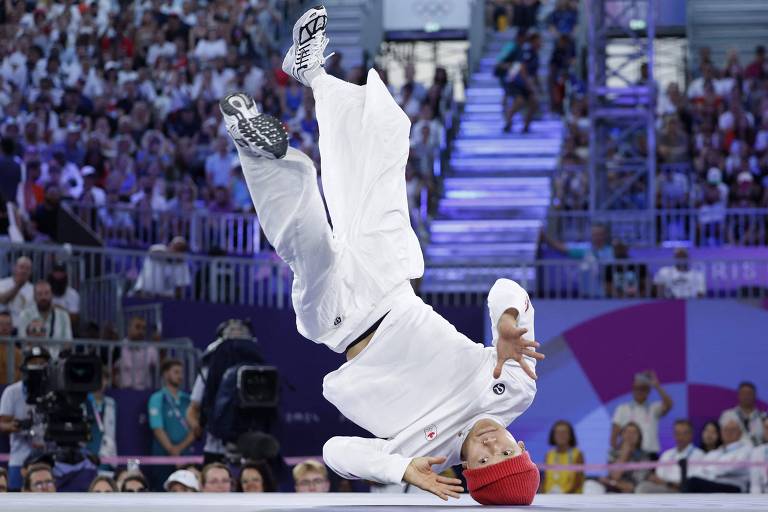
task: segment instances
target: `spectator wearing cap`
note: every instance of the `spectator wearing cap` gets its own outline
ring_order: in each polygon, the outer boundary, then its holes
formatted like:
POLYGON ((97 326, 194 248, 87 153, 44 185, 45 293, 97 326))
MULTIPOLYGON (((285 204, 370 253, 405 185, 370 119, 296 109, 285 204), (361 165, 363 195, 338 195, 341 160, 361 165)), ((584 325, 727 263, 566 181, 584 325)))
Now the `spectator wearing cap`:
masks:
MULTIPOLYGON (((53 293, 51 287, 48 281, 40 280, 34 285, 34 304, 27 308, 21 313, 18 326, 20 332, 26 332, 26 327, 33 321, 37 320, 42 322, 45 329, 45 337, 61 340, 73 340, 71 323, 69 315, 65 310, 55 307, 53 303, 53 293)), ((57 355, 60 347, 56 346, 52 351, 53 356, 57 355)))
POLYGON ((23 492, 46 493, 57 493, 56 484, 51 466, 43 463, 37 463, 31 465, 28 469, 24 481, 23 492))
POLYGON ((83 187, 82 194, 79 199, 82 202, 98 207, 104 206, 106 202, 106 194, 104 190, 97 185, 98 176, 96 170, 93 166, 87 165, 81 169, 81 175, 83 179, 83 187))
MULTIPOLYGON (((768 494, 768 469, 764 466, 756 466, 751 468, 750 473, 750 493, 755 494, 768 494)), ((753 449, 750 460, 755 463, 768 464, 768 417, 763 418, 763 435, 764 443, 757 446, 753 449)))
POLYGON ((175 237, 167 248, 162 244, 156 244, 150 247, 149 253, 143 262, 142 269, 133 288, 133 292, 140 295, 155 296, 180 299, 183 295, 185 289, 191 285, 191 273, 187 262, 184 256, 188 249, 186 241, 183 237, 175 237))
POLYGON ((34 288, 30 281, 32 273, 32 262, 27 256, 22 256, 16 260, 11 276, 0 279, 0 308, 4 311, 8 311, 11 315, 14 326, 18 326, 20 318, 21 312, 34 303, 34 288))
POLYGON ((635 375, 632 390, 633 400, 619 405, 614 413, 612 421, 611 447, 616 449, 620 431, 627 424, 631 422, 637 424, 642 434, 642 450, 650 454, 658 455, 660 448, 658 430, 659 419, 667 414, 673 408, 673 401, 660 384, 655 372, 649 370, 635 375), (659 393, 661 400, 651 403, 647 401, 652 387, 659 393))
POLYGON ((69 285, 68 278, 67 268, 65 264, 58 263, 53 266, 52 270, 47 279, 51 287, 53 295, 53 302, 54 306, 58 307, 69 313, 72 325, 78 325, 80 309, 80 296, 78 291, 69 285))
POLYGON ((743 463, 749 461, 753 447, 750 441, 742 437, 741 427, 737 419, 727 418, 725 423, 721 423, 723 445, 718 448, 707 453, 702 457, 701 462, 715 462, 721 464, 715 465, 692 466, 688 472, 689 478, 683 488, 683 492, 696 493, 737 493, 746 492, 750 478, 749 468, 721 465, 726 462, 743 463))
MULTIPOLYGON (((8 486, 10 490, 15 491, 21 489, 23 484, 21 469, 25 461, 33 452, 44 448, 45 444, 41 434, 44 429, 42 425, 42 418, 35 414, 34 407, 27 403, 27 390, 24 380, 20 380, 4 389, 0 398, 0 433, 10 434, 10 454, 8 470, 9 478, 8 486), (31 420, 31 425, 22 427, 22 423, 31 420)), ((44 370, 50 359, 50 353, 42 347, 32 347, 24 353, 22 369, 23 379, 25 379, 30 371, 37 371, 44 370)))
POLYGON ((768 438, 763 438, 764 431, 763 426, 763 421, 766 417, 766 413, 757 409, 757 397, 755 384, 751 382, 745 381, 738 385, 738 403, 735 407, 726 410, 722 412, 719 422, 722 427, 727 421, 732 420, 738 424, 741 430, 743 438, 754 445, 759 445, 768 440, 768 438))
POLYGON ((21 379, 20 368, 23 357, 21 350, 12 343, 2 343, 3 339, 7 341, 13 334, 13 325, 11 315, 6 311, 0 311, 0 386, 6 385, 21 379), (9 360, 11 355, 13 355, 14 369, 10 375, 8 369, 9 360))
MULTIPOLYGON (((693 426, 689 420, 685 419, 675 420, 674 431, 675 446, 663 452, 659 460, 665 462, 695 461, 703 458, 705 454, 702 450, 693 445, 693 426)), ((649 475, 648 479, 638 485, 635 492, 640 493, 671 493, 680 492, 682 484, 682 472, 679 465, 673 466, 659 466, 649 475)))
POLYGON ((330 491, 330 482, 328 478, 328 472, 325 465, 315 460, 310 459, 297 464, 292 471, 296 493, 325 493, 330 491))
MULTIPOLYGON (((151 454, 161 456, 179 456, 187 453, 197 437, 186 422, 186 415, 190 402, 190 395, 181 389, 183 382, 183 365, 181 361, 174 359, 170 359, 163 362, 161 368, 162 388, 150 396, 148 403, 149 426, 153 434, 151 454)), ((159 490, 175 466, 155 466, 149 476, 153 489, 159 490)))
POLYGON ((175 471, 168 477, 163 486, 165 491, 175 493, 196 492, 200 492, 200 485, 197 476, 191 471, 184 469, 180 469, 175 471))
POLYGON ((686 248, 678 248, 674 250, 675 265, 661 267, 656 273, 653 279, 653 283, 655 287, 655 293, 657 297, 680 299, 684 299, 702 297, 706 295, 706 279, 704 273, 699 270, 692 269, 690 266, 688 252, 686 248))

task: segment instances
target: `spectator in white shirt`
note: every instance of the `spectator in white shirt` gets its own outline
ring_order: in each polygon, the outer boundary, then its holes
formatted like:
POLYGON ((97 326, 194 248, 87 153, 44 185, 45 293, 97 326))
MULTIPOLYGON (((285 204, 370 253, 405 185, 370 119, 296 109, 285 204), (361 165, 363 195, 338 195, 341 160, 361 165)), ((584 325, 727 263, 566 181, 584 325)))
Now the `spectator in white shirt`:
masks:
POLYGON ((167 248, 162 244, 156 244, 151 247, 148 255, 145 259, 139 276, 134 286, 133 291, 140 294, 173 298, 181 298, 183 290, 191 284, 191 275, 189 267, 184 257, 187 250, 187 243, 183 237, 175 237, 167 248))
POLYGON ((229 185, 230 175, 232 166, 233 156, 230 151, 228 140, 224 137, 218 137, 216 140, 216 152, 207 157, 205 163, 205 169, 208 185, 213 188, 221 186, 228 187, 229 185))
MULTIPOLYGON (((42 280, 35 283, 34 288, 34 304, 23 311, 20 315, 18 328, 19 332, 27 333, 27 326, 34 321, 40 321, 44 327, 44 337, 62 340, 72 340, 73 337, 71 323, 69 315, 65 310, 55 307, 53 303, 53 294, 51 286, 47 281, 42 280)), ((57 345, 50 348, 51 355, 55 358, 62 347, 57 345)))
POLYGON ((33 298, 34 290, 32 285, 29 281, 32 273, 32 261, 27 257, 19 257, 16 262, 11 276, 0 279, 0 308, 4 311, 8 311, 11 315, 14 326, 18 327, 21 312, 33 303, 33 298))
POLYGON ((671 398, 661 386, 655 372, 651 371, 635 374, 632 392, 634 400, 619 405, 613 416, 611 437, 610 441, 612 449, 618 449, 617 443, 620 431, 627 423, 634 422, 640 427, 642 434, 642 450, 651 454, 658 454, 660 450, 658 431, 659 419, 667 414, 673 406, 673 402, 671 398), (647 402, 652 387, 657 390, 662 400, 651 403, 647 402))
MULTIPOLYGON (((690 421, 686 419, 680 419, 675 422, 674 429, 675 446, 663 452, 660 458, 660 462, 678 462, 682 460, 698 460, 704 457, 704 452, 693 445, 693 427, 690 421)), ((637 486, 635 493, 673 493, 680 492, 681 487, 682 473, 679 465, 673 466, 660 466, 656 468, 655 472, 650 474, 647 480, 637 486)))
MULTIPOLYGON (((747 467, 741 467, 722 465, 712 466, 692 466, 688 472, 690 477, 683 487, 683 492, 696 493, 736 493, 745 492, 749 484, 750 475, 747 467)), ((742 463, 749 461, 753 447, 751 443, 741 437, 741 428, 737 420, 729 419, 725 424, 721 424, 723 442, 723 446, 704 455, 701 461, 724 463, 728 462, 742 463)))
MULTIPOLYGON (((768 466, 765 465, 761 467, 752 467, 750 470, 750 493, 755 494, 764 494, 768 493, 768 466)), ((763 436, 765 443, 753 448, 751 456, 751 461, 757 463, 768 464, 768 416, 763 421, 763 436)))
POLYGON ((155 373, 158 369, 160 360, 159 353, 155 347, 147 346, 137 346, 134 342, 147 341, 147 329, 146 320, 140 317, 133 317, 130 321, 126 338, 123 345, 117 365, 120 387, 141 390, 148 390, 155 387, 154 380, 155 373))
POLYGON ((194 51, 194 56, 203 61, 208 61, 220 57, 226 57, 227 53, 227 46, 225 40, 219 36, 219 32, 215 27, 208 30, 207 39, 200 39, 197 44, 194 51))
POLYGON ((738 390, 738 405, 730 409, 724 410, 720 417, 720 423, 722 427, 728 420, 734 420, 740 426, 743 438, 754 445, 758 445, 768 441, 764 436, 763 421, 766 417, 765 413, 757 409, 756 386, 751 382, 746 382, 739 383, 738 390))
POLYGON ((653 280, 656 291, 658 297, 682 299, 702 297, 706 294, 706 285, 704 273, 690 268, 688 252, 686 248, 677 248, 674 253, 676 264, 672 266, 666 266, 659 269, 655 275, 653 280))

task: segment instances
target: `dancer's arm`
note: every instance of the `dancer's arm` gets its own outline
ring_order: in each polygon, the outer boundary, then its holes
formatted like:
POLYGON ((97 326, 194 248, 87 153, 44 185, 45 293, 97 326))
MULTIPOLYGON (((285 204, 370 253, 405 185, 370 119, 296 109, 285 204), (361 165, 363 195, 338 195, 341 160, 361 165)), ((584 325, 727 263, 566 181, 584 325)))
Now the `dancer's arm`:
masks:
POLYGON ((385 484, 398 484, 406 482, 446 500, 450 497, 458 498, 463 489, 460 480, 439 475, 432 470, 432 466, 445 463, 445 457, 420 457, 410 458, 385 451, 387 441, 380 439, 370 439, 354 437, 333 437, 325 444, 323 450, 324 462, 335 472, 346 479, 363 479, 385 484))
POLYGON ((527 293, 519 284, 508 279, 498 279, 489 292, 488 301, 488 306, 495 332, 493 341, 497 348, 497 365, 494 371, 494 378, 500 378, 504 363, 510 359, 515 360, 530 378, 537 379, 534 370, 536 360, 544 359, 544 355, 534 351, 539 345, 533 338, 534 334, 533 330, 534 310, 527 293), (527 334, 526 338, 522 337, 527 334))
POLYGON ((398 455, 385 452, 386 441, 382 439, 371 439, 355 437, 333 437, 324 444, 323 451, 323 457, 326 464, 335 472, 346 479, 363 479, 385 484, 397 484, 402 482, 407 467, 412 459, 398 455))

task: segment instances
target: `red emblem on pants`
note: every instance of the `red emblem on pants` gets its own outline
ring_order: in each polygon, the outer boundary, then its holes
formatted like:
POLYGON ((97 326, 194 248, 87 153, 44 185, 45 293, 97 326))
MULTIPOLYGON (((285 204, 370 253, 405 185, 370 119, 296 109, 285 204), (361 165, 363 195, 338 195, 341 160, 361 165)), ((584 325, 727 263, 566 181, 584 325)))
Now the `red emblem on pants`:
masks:
POLYGON ((436 425, 432 424, 434 425, 430 425, 424 429, 424 433, 427 440, 430 441, 434 440, 437 436, 437 429, 436 425))

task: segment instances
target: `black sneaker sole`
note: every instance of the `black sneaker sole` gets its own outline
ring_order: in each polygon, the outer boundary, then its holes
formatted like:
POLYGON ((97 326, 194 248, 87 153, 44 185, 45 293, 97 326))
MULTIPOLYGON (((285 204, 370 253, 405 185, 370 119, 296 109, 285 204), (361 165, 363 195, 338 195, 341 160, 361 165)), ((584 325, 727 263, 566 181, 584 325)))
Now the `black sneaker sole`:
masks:
MULTIPOLYGON (((288 147, 288 135, 282 123, 277 119, 264 113, 254 118, 238 120, 238 130, 243 138, 249 143, 264 152, 268 153, 278 160, 286 155, 288 147)), ((241 141, 235 141, 241 145, 241 141)))

